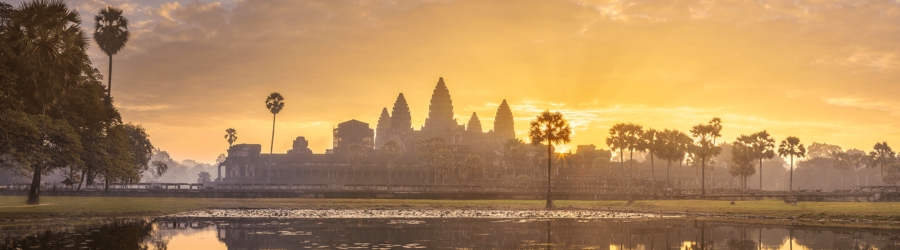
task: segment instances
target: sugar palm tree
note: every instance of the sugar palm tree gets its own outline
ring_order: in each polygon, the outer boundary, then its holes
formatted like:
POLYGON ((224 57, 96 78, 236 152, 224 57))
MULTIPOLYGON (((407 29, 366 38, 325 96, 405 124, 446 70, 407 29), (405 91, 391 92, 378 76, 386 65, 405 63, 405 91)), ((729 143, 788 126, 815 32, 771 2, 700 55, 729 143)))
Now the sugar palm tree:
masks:
POLYGON ((896 154, 889 145, 885 142, 880 143, 876 143, 873 148, 873 151, 870 152, 870 155, 873 161, 871 166, 879 166, 881 175, 883 178, 884 174, 884 167, 894 162, 895 160, 896 154))
POLYGON ((623 177, 625 176, 624 159, 624 151, 627 147, 625 137, 625 123, 620 123, 612 126, 609 131, 610 135, 606 138, 606 142, 612 152, 618 150, 619 152, 622 175, 623 177))
POLYGON ((760 190, 762 190, 762 161, 765 159, 769 159, 773 158, 775 154, 774 150, 775 144, 775 140, 765 130, 754 133, 748 136, 742 135, 738 137, 736 143, 741 143, 745 144, 750 152, 753 159, 758 160, 759 168, 759 174, 760 178, 759 182, 760 190))
POLYGON ((714 139, 717 128, 713 125, 700 124, 692 127, 691 131, 695 143, 692 147, 692 151, 695 159, 700 161, 702 174, 701 181, 701 196, 705 198, 705 167, 707 161, 721 152, 721 148, 715 145, 712 140, 714 139))
POLYGON ((664 190, 664 196, 667 192, 669 180, 669 174, 671 166, 672 161, 679 160, 685 155, 680 149, 678 140, 680 131, 666 129, 665 130, 658 132, 656 136, 659 142, 657 156, 661 159, 666 160, 667 163, 666 178, 664 190))
POLYGON ((779 146, 778 153, 780 156, 785 157, 790 156, 791 163, 790 172, 789 191, 792 191, 792 177, 794 161, 794 157, 800 158, 805 156, 806 151, 804 145, 800 141, 798 137, 790 136, 783 140, 782 140, 779 146))
POLYGON ((226 135, 223 137, 228 141, 229 145, 229 147, 230 149, 233 144, 238 138, 236 134, 236 130, 233 128, 230 128, 226 129, 226 135))
MULTIPOLYGON (((53 120, 45 116, 49 108, 63 98, 67 91, 73 87, 84 72, 90 72, 90 61, 87 55, 87 37, 83 29, 79 25, 81 21, 79 14, 76 10, 70 10, 63 1, 35 1, 22 3, 12 14, 10 28, 6 34, 12 42, 3 46, 15 47, 20 53, 17 63, 21 68, 19 78, 26 83, 29 94, 22 93, 29 97, 28 101, 39 108, 42 119, 53 120)), ((37 162, 32 164, 33 176, 28 195, 27 204, 39 204, 39 199, 41 178, 45 163, 37 162)))
POLYGON ((266 107, 273 115, 273 120, 272 137, 270 145, 270 155, 268 163, 267 178, 267 183, 269 182, 272 174, 271 173, 272 158, 274 142, 275 126, 276 116, 283 108, 285 104, 283 96, 277 92, 273 92, 267 97, 266 102, 266 107))
POLYGON ((107 96, 108 100, 111 96, 111 84, 112 60, 113 56, 123 49, 127 42, 130 36, 127 25, 129 21, 123 15, 123 10, 110 6, 101 10, 95 17, 95 23, 93 37, 102 51, 109 56, 109 68, 107 96))
POLYGON ((654 155, 659 155, 663 143, 662 140, 662 133, 651 128, 642 133, 639 144, 639 151, 646 151, 650 154, 651 168, 651 188, 655 188, 655 178, 654 155))
POLYGON ((572 131, 568 123, 560 112, 551 113, 548 109, 535 118, 530 125, 529 137, 534 145, 539 145, 543 142, 547 143, 548 164, 547 171, 547 178, 548 183, 546 208, 553 208, 553 203, 551 197, 551 173, 553 146, 555 144, 563 144, 571 141, 571 135, 572 131))

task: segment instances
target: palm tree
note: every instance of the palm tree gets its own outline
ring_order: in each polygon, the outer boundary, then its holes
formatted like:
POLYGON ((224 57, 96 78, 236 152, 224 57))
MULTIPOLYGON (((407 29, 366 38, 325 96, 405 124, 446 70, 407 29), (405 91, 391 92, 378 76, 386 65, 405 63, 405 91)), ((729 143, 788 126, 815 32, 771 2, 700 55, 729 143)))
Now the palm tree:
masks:
MULTIPOLYGON (((42 118, 51 119, 45 115, 51 105, 62 99, 66 92, 74 86, 81 75, 86 72, 91 72, 90 61, 87 55, 87 37, 83 29, 79 27, 81 20, 79 13, 74 10, 70 10, 63 1, 44 1, 36 0, 24 3, 14 11, 11 20, 11 28, 7 30, 12 43, 2 45, 14 47, 20 52, 18 61, 22 74, 18 77, 26 82, 29 93, 22 93, 30 98, 29 102, 36 104, 42 118)), ((32 166, 33 176, 27 200, 27 204, 38 204, 41 178, 43 174, 44 163, 37 162, 32 166)))
POLYGON ((763 130, 755 133, 748 136, 742 135, 737 139, 736 143, 742 143, 746 145, 752 154, 752 159, 758 160, 760 180, 759 182, 760 190, 762 190, 762 161, 765 159, 772 159, 775 154, 774 150, 775 144, 774 138, 771 138, 767 131, 763 130))
POLYGON ((268 163, 267 178, 267 183, 269 183, 272 174, 271 173, 272 158, 274 142, 275 126, 275 121, 276 116, 283 108, 285 104, 283 96, 277 92, 273 92, 267 97, 266 102, 266 107, 273 115, 273 120, 272 137, 270 145, 270 155, 268 163))
POLYGON ((397 142, 393 140, 389 140, 380 149, 383 157, 386 159, 386 164, 389 171, 389 183, 392 182, 392 170, 394 169, 396 162, 403 153, 401 146, 397 142))
POLYGON ((111 83, 112 61, 112 57, 124 48, 129 38, 130 34, 127 27, 128 21, 123 15, 123 10, 110 6, 101 10, 99 14, 95 16, 95 24, 93 36, 98 45, 109 57, 109 69, 108 80, 107 99, 111 98, 111 83))
POLYGON ((671 162, 675 160, 680 160, 685 154, 680 150, 678 140, 680 131, 666 129, 655 134, 659 142, 658 149, 657 157, 667 161, 666 180, 665 182, 666 184, 664 188, 664 195, 666 195, 668 187, 669 179, 669 174, 671 166, 671 162))
POLYGON ((789 136, 784 140, 782 140, 779 146, 778 154, 782 157, 790 156, 791 163, 790 172, 789 191, 792 191, 792 177, 794 161, 794 157, 800 158, 805 156, 806 151, 804 145, 801 143, 799 138, 793 136, 789 136))
POLYGON ((548 109, 539 115, 531 122, 530 127, 529 135, 533 144, 538 145, 545 141, 547 142, 548 165, 547 172, 548 184, 546 208, 553 208, 553 203, 551 197, 551 170, 553 147, 554 144, 563 144, 571 141, 571 135, 572 131, 568 123, 560 112, 551 113, 548 109))
POLYGON ((884 176, 884 166, 893 163, 895 160, 896 154, 889 145, 885 142, 881 142, 874 145, 873 151, 870 152, 870 155, 873 161, 871 166, 879 166, 882 177, 884 176))
POLYGON ((226 135, 223 137, 228 141, 229 145, 229 147, 230 149, 233 144, 238 138, 236 134, 236 130, 233 128, 230 128, 226 129, 226 135))
POLYGON ((606 140, 607 145, 609 146, 611 151, 619 151, 622 175, 623 177, 625 176, 624 159, 624 151, 627 147, 625 137, 625 128, 626 124, 620 123, 612 126, 609 131, 610 135, 606 140))
POLYGON ((717 137, 721 137, 721 129, 722 131, 721 119, 717 117, 715 117, 710 120, 709 125, 712 132, 711 137, 712 135, 712 141, 713 145, 716 145, 716 139, 717 137))
POLYGON ((639 151, 646 151, 650 154, 651 168, 651 188, 655 188, 655 171, 654 162, 653 158, 656 153, 658 155, 661 150, 662 143, 662 134, 654 129, 650 128, 641 135, 640 142, 639 151))
POLYGON ((841 171, 840 189, 843 189, 843 179, 845 170, 851 167, 850 159, 849 154, 840 150, 830 151, 830 156, 833 162, 833 167, 841 171))
POLYGON ((690 131, 694 137, 695 145, 693 145, 691 150, 694 154, 695 159, 699 160, 701 164, 701 170, 702 174, 701 181, 701 196, 705 198, 705 167, 707 161, 721 152, 721 148, 715 145, 712 140, 715 136, 717 129, 714 125, 699 124, 692 127, 690 131))

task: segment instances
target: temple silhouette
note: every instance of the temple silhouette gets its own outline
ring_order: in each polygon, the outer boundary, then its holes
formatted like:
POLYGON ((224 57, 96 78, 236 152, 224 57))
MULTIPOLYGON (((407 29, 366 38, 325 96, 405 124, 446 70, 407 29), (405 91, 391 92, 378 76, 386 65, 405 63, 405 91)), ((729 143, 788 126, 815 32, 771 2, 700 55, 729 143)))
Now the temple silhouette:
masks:
POLYGON ((423 126, 417 130, 413 128, 410 108, 403 94, 398 95, 389 114, 387 107, 383 108, 374 131, 368 123, 353 119, 340 123, 333 130, 333 146, 323 154, 314 154, 308 147, 308 141, 302 136, 296 138, 291 149, 287 153, 263 154, 261 144, 236 144, 229 149, 227 159, 220 164, 216 181, 222 183, 302 183, 306 184, 353 183, 395 183, 424 184, 436 178, 427 174, 433 170, 418 163, 416 156, 416 142, 435 137, 443 137, 454 154, 459 156, 476 155, 484 159, 484 170, 481 178, 500 178, 504 171, 499 165, 498 153, 506 141, 515 138, 513 114, 506 100, 502 100, 495 115, 493 131, 483 131, 479 117, 474 112, 467 123, 461 124, 455 119, 452 100, 448 87, 441 76, 436 84, 430 102, 428 115, 423 126), (402 153, 391 172, 387 166, 387 160, 378 151, 387 141, 397 141, 402 147, 402 153), (347 158, 351 144, 361 144, 367 151, 355 174, 347 158))

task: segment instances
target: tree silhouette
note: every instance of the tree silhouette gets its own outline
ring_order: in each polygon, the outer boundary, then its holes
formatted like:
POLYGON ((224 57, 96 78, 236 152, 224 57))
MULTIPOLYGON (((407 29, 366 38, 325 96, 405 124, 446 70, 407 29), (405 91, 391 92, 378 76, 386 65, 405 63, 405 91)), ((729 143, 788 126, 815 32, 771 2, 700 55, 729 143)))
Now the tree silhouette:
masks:
POLYGON ((851 162, 849 154, 838 149, 839 150, 831 151, 830 156, 833 165, 835 169, 837 169, 841 172, 840 185, 841 190, 844 188, 843 184, 843 180, 844 174, 846 170, 852 168, 851 162))
POLYGON ((680 161, 684 158, 685 152, 691 142, 683 143, 685 136, 690 141, 690 137, 679 131, 666 129, 655 134, 659 142, 657 156, 659 158, 667 161, 666 182, 664 194, 668 193, 667 192, 670 174, 671 163, 674 161, 680 161))
POLYGON ((426 174, 424 179, 427 184, 429 175, 428 170, 433 168, 435 180, 435 185, 437 185, 438 178, 439 158, 438 152, 447 148, 447 143, 445 138, 437 136, 427 139, 422 139, 418 141, 417 140, 415 153, 420 167, 422 167, 426 174))
POLYGON ((485 161, 484 163, 483 158, 477 155, 470 154, 466 156, 466 157, 463 163, 463 169, 462 178, 470 180, 476 178, 477 178, 483 174, 485 161))
POLYGON ((775 140, 764 130, 747 136, 743 135, 737 138, 736 144, 743 144, 749 152, 749 156, 754 160, 758 160, 759 168, 759 175, 760 179, 759 182, 760 190, 762 190, 762 161, 765 159, 772 159, 775 154, 774 150, 775 146, 775 140))
POLYGON ((873 161, 871 165, 874 166, 879 166, 882 179, 885 174, 884 167, 894 162, 896 157, 896 153, 892 149, 886 142, 883 142, 874 144, 873 150, 869 154, 873 161))
MULTIPOLYGON (((756 153, 753 149, 752 144, 739 139, 733 144, 732 151, 732 161, 728 168, 729 174, 735 177, 740 176, 743 189, 747 189, 747 177, 755 173, 755 169, 753 167, 753 162, 756 158, 756 153)), ((741 136, 748 138, 747 136, 741 136)))
POLYGON ((355 178, 362 162, 366 156, 366 149, 363 145, 356 143, 351 143, 348 147, 348 152, 346 156, 346 159, 351 167, 353 174, 352 180, 355 180, 355 178))
POLYGON ((790 168, 790 172, 789 191, 793 192, 792 191, 792 181, 794 161, 794 157, 800 158, 805 156, 806 151, 804 145, 800 141, 798 137, 790 136, 783 140, 782 140, 779 146, 778 153, 780 156, 785 157, 790 156, 791 164, 790 168))
POLYGON ((109 56, 109 73, 107 77, 108 81, 107 95, 107 99, 111 101, 111 84, 112 60, 113 56, 123 49, 127 42, 130 36, 127 25, 129 21, 123 15, 123 10, 110 6, 100 10, 100 13, 94 17, 95 23, 93 37, 102 51, 109 56))
POLYGON ((271 141, 270 146, 270 155, 268 163, 267 178, 267 183, 269 183, 272 175, 271 171, 273 148, 274 144, 275 126, 276 116, 283 108, 285 104, 283 96, 276 92, 272 92, 267 98, 265 102, 266 103, 266 107, 273 115, 273 124, 271 141))
POLYGON ((651 170, 651 188, 655 188, 655 176, 654 155, 658 155, 660 153, 663 143, 661 133, 651 128, 642 133, 639 143, 638 150, 641 151, 645 151, 650 154, 651 170))
MULTIPOLYGON (((629 180, 632 179, 634 168, 633 154, 635 150, 640 150, 643 131, 643 126, 630 123, 619 123, 610 128, 610 136, 607 140, 607 143, 611 148, 615 146, 617 148, 622 152, 624 150, 630 150, 629 176, 629 180)), ((623 178, 624 176, 624 159, 621 155, 622 160, 623 178)))
POLYGON ((236 130, 233 128, 229 128, 227 129, 226 130, 226 134, 224 137, 227 141, 229 144, 229 148, 231 148, 233 144, 238 138, 236 134, 236 130))
POLYGON ((534 145, 539 145, 543 142, 547 143, 548 164, 547 171, 547 183, 548 183, 546 208, 554 208, 551 196, 551 179, 552 151, 553 145, 563 144, 571 141, 571 129, 568 123, 560 112, 551 113, 548 109, 543 112, 539 115, 531 122, 529 134, 531 140, 534 145))
POLYGON ((211 182, 211 174, 208 172, 205 171, 198 173, 198 178, 197 183, 201 184, 211 182))
POLYGON ((393 140, 388 140, 381 148, 381 155, 385 158, 386 162, 386 166, 389 171, 389 183, 392 182, 392 171, 395 167, 396 162, 402 155, 403 151, 401 146, 397 142, 393 140))
POLYGON ((705 198, 705 168, 707 161, 719 154, 721 152, 721 148, 715 145, 712 140, 717 132, 722 128, 717 128, 713 125, 704 124, 700 124, 692 127, 690 131, 694 139, 695 143, 692 148, 692 150, 695 160, 699 160, 701 164, 701 170, 702 174, 701 181, 701 196, 705 198))

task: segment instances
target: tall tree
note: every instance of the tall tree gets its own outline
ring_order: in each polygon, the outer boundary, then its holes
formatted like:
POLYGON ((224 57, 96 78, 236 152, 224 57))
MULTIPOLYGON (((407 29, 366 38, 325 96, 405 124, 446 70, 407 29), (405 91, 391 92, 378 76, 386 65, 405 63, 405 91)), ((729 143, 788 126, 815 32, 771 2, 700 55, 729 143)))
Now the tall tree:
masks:
POLYGON ((782 140, 779 146, 778 153, 781 157, 786 157, 790 156, 791 164, 790 168, 790 172, 789 191, 793 192, 792 191, 792 181, 794 161, 794 157, 801 158, 805 156, 806 150, 804 146, 800 141, 798 137, 790 136, 783 140, 782 140))
POLYGON ((701 180, 701 196, 705 198, 705 183, 706 163, 721 152, 721 147, 715 145, 712 140, 717 132, 717 128, 715 126, 706 124, 699 124, 692 127, 690 131, 694 139, 694 144, 691 151, 692 151, 695 159, 700 162, 702 175, 701 180))
POLYGON ((389 140, 380 148, 381 154, 385 158, 386 162, 386 166, 389 171, 389 183, 392 182, 392 172, 398 159, 402 156, 403 151, 401 146, 397 142, 393 140, 389 140))
POLYGON ((762 162, 766 159, 772 159, 775 154, 775 140, 768 134, 766 130, 763 130, 747 136, 743 135, 737 138, 736 144, 742 144, 747 147, 743 150, 748 150, 752 159, 757 160, 759 165, 759 182, 760 190, 762 190, 762 162))
POLYGON ((721 136, 721 131, 723 127, 722 128, 721 122, 722 122, 720 118, 719 117, 715 117, 710 120, 708 125, 709 125, 711 132, 712 142, 715 146, 716 144, 716 139, 721 136))
POLYGON ((641 140, 643 132, 643 126, 631 123, 620 123, 610 127, 610 137, 607 138, 607 143, 611 148, 615 147, 620 150, 620 157, 622 160, 623 178, 624 176, 624 166, 623 151, 626 150, 630 151, 629 180, 631 179, 634 169, 633 154, 635 150, 639 150, 641 146, 641 140))
POLYGON ((418 165, 422 168, 426 174, 424 179, 427 184, 430 174, 428 173, 429 169, 434 171, 433 176, 435 177, 434 182, 436 186, 438 183, 438 173, 440 166, 440 161, 438 153, 440 151, 448 148, 446 139, 440 136, 437 136, 426 139, 420 139, 416 144, 416 149, 415 153, 418 161, 418 165))
POLYGON ((533 145, 539 145, 543 142, 547 142, 547 153, 548 157, 547 166, 547 182, 548 184, 546 208, 554 208, 551 196, 551 172, 553 145, 564 144, 571 141, 571 135, 572 131, 568 123, 560 112, 551 113, 548 109, 543 112, 539 115, 531 122, 529 134, 533 145))
POLYGON ((609 131, 610 136, 606 138, 606 142, 609 147, 611 151, 619 150, 620 165, 623 179, 625 175, 624 158, 624 151, 627 147, 625 129, 626 124, 622 123, 619 123, 612 126, 609 131))
POLYGON ((470 154, 466 156, 466 157, 463 163, 463 176, 460 178, 470 181, 483 175, 485 162, 484 162, 483 158, 477 155, 470 154))
POLYGON ((107 77, 108 81, 107 98, 111 100, 111 84, 112 60, 113 56, 123 49, 127 42, 130 36, 128 29, 128 20, 124 16, 122 10, 111 6, 100 10, 100 12, 94 17, 95 23, 93 37, 102 51, 108 55, 109 59, 109 73, 107 77))
POLYGON ((270 181, 272 174, 271 172, 272 158, 274 144, 275 126, 276 116, 283 108, 285 104, 284 101, 284 97, 280 93, 274 92, 267 97, 266 102, 266 107, 273 115, 273 122, 272 135, 270 145, 270 155, 268 163, 267 178, 267 184, 270 181))
POLYGON ((651 188, 655 188, 655 175, 654 156, 658 156, 661 150, 663 144, 662 137, 661 133, 651 128, 642 133, 639 143, 638 147, 639 151, 644 151, 648 152, 651 164, 651 188))
POLYGON ((659 141, 657 157, 667 161, 666 182, 664 194, 668 193, 667 192, 670 174, 671 163, 674 161, 680 161, 684 158, 686 149, 687 149, 690 142, 682 143, 684 137, 686 137, 690 140, 688 136, 682 132, 675 130, 666 129, 657 133, 657 137, 659 141))
POLYGON ((852 168, 850 157, 847 152, 844 152, 839 149, 830 152, 830 158, 832 159, 834 168, 835 168, 841 172, 840 184, 840 188, 842 189, 844 188, 843 183, 843 179, 845 171, 852 168))
POLYGON ((234 128, 229 128, 227 129, 226 130, 226 135, 223 137, 226 139, 229 144, 229 150, 235 141, 238 139, 236 131, 234 128))
POLYGON ((895 162, 896 154, 889 145, 885 142, 883 142, 874 144, 873 150, 869 154, 873 161, 871 166, 879 166, 882 179, 885 174, 884 167, 890 164, 895 162))

